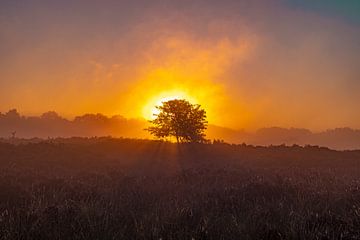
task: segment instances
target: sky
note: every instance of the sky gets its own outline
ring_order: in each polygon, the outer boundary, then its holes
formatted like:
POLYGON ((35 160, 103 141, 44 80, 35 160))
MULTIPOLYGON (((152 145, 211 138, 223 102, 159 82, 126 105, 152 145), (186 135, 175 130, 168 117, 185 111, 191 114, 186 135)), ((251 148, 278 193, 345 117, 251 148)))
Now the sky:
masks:
POLYGON ((309 128, 316 131, 339 127, 360 128, 360 0, 255 0, 251 1, 239 0, 167 0, 135 0, 81 1, 1 0, 0 5, 0 112, 15 108, 24 114, 35 115, 51 110, 69 118, 86 113, 100 113, 108 115, 122 115, 129 118, 150 118, 154 107, 163 100, 179 97, 201 105, 206 109, 210 123, 236 129, 254 129, 273 126, 309 128))

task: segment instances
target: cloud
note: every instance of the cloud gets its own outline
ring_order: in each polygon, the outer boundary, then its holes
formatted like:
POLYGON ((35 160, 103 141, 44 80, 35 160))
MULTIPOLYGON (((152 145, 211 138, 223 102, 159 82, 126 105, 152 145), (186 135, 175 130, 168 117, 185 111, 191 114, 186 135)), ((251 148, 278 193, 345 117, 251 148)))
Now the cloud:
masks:
POLYGON ((223 117, 218 114, 224 108, 225 101, 231 101, 227 97, 224 91, 225 83, 218 80, 235 61, 239 61, 245 58, 251 52, 256 42, 248 37, 240 37, 232 39, 225 37, 215 39, 211 38, 198 38, 185 32, 173 32, 170 34, 160 34, 160 37, 155 37, 149 44, 149 48, 144 53, 143 62, 138 63, 137 69, 140 73, 137 79, 129 88, 129 94, 123 97, 129 102, 128 108, 134 110, 126 114, 141 115, 142 107, 151 99, 166 92, 184 92, 198 103, 202 104, 208 112, 209 119, 214 122, 221 122, 223 117))
POLYGON ((360 114, 357 104, 360 100, 360 75, 357 64, 360 59, 360 31, 357 24, 348 22, 329 13, 325 14, 317 9, 301 8, 281 0, 267 1, 224 1, 199 0, 195 1, 116 1, 97 2, 88 0, 86 5, 66 2, 53 5, 44 3, 15 8, 8 5, 0 14, 3 20, 0 26, 3 42, 0 71, 1 97, 2 107, 6 109, 16 106, 29 114, 54 109, 69 116, 90 112, 101 112, 107 114, 121 114, 133 117, 142 117, 142 107, 153 96, 162 92, 179 89, 191 95, 208 109, 209 119, 220 125, 242 128, 256 129, 265 126, 304 127, 318 130, 340 126, 359 128, 360 114), (60 9, 72 9, 66 12, 60 9))

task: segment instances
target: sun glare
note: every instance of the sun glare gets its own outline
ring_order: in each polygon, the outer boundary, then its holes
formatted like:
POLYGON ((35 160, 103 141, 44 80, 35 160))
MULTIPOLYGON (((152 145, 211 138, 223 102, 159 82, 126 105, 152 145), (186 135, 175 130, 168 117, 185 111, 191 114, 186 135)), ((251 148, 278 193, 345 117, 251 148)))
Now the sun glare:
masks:
POLYGON ((145 119, 152 120, 156 118, 156 116, 159 112, 159 110, 155 107, 157 106, 161 106, 163 102, 164 102, 177 99, 184 99, 188 101, 193 104, 197 102, 194 98, 188 95, 185 91, 177 90, 172 90, 174 91, 170 91, 164 92, 160 94, 149 99, 143 109, 143 115, 145 119))

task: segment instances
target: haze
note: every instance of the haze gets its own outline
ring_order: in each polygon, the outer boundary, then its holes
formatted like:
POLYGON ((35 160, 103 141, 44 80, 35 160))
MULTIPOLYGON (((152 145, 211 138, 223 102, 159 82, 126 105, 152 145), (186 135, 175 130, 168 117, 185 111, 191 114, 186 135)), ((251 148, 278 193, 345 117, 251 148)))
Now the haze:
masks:
POLYGON ((360 128, 360 65, 360 2, 355 0, 341 1, 298 1, 294 0, 252 1, 229 0, 219 1, 92 1, 15 1, 4 0, 0 4, 0 112, 6 112, 14 107, 27 115, 39 115, 50 110, 69 118, 88 113, 101 113, 108 116, 121 115, 127 118, 147 118, 153 106, 160 99, 180 95, 203 106, 207 110, 209 123, 235 129, 253 130, 272 126, 304 128, 317 131, 340 127, 360 128))

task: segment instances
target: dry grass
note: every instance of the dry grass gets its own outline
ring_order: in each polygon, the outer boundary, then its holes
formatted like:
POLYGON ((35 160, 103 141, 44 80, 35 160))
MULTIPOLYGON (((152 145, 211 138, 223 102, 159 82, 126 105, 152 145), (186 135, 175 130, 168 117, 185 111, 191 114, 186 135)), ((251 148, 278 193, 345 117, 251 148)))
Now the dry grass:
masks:
POLYGON ((14 146, 0 143, 0 239, 276 239, 360 239, 360 191, 359 152, 339 152, 313 147, 284 147, 258 148, 250 146, 235 146, 223 144, 205 145, 186 145, 179 147, 166 143, 136 140, 88 139, 68 139, 59 141, 14 146))

